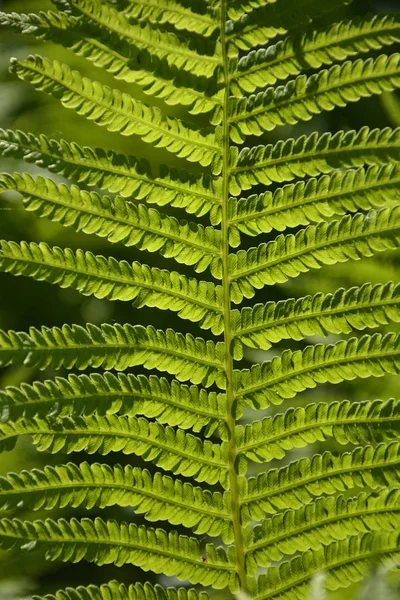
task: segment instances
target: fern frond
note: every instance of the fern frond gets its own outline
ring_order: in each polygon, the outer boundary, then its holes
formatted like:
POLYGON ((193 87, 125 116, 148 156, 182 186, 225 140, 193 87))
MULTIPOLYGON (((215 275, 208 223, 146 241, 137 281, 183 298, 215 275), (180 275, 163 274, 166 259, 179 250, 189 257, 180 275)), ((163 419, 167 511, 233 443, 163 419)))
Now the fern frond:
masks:
POLYGON ((252 11, 275 3, 278 0, 232 0, 227 8, 227 12, 230 19, 234 21, 240 19, 244 13, 250 14, 252 11))
POLYGON ((225 539, 230 539, 229 528, 229 513, 223 496, 217 492, 204 491, 199 487, 193 487, 190 483, 171 478, 158 472, 152 475, 146 470, 126 465, 89 464, 85 462, 78 465, 72 462, 62 465, 46 466, 43 471, 36 469, 29 471, 25 470, 19 473, 12 473, 0 478, 0 506, 2 510, 11 510, 23 506, 30 510, 48 510, 67 507, 102 508, 115 505, 132 508, 136 514, 143 514, 148 521, 165 520, 172 524, 193 528, 194 533, 216 536, 224 532, 225 539))
POLYGON ((365 335, 359 339, 353 338, 328 345, 319 344, 307 347, 302 351, 284 351, 281 356, 248 369, 236 372, 237 397, 256 408, 264 408, 272 404, 280 404, 285 398, 292 398, 301 391, 315 388, 317 384, 330 382, 334 384, 359 378, 379 377, 389 374, 398 374, 400 367, 400 336, 393 333, 383 335, 376 333, 371 336, 365 335))
POLYGON ((289 510, 265 520, 253 530, 253 540, 249 545, 247 559, 248 572, 253 572, 256 565, 263 567, 269 566, 271 562, 280 560, 284 554, 291 555, 298 551, 315 550, 327 545, 336 540, 341 540, 368 531, 386 531, 400 528, 400 491, 398 487, 390 490, 381 490, 370 494, 362 493, 355 497, 347 499, 341 495, 335 498, 329 497, 322 497, 296 510, 289 510))
POLYGON ((331 265, 372 256, 377 252, 398 248, 400 244, 400 208, 397 204, 393 209, 386 208, 379 211, 372 210, 367 213, 358 213, 353 216, 346 215, 340 220, 328 222, 324 221, 301 230, 297 234, 281 235, 273 241, 248 250, 241 250, 230 256, 230 262, 232 286, 232 300, 236 303, 242 302, 243 297, 253 297, 255 289, 260 289, 265 286, 284 282, 312 269, 318 269, 325 265, 331 265))
POLYGON ((105 324, 98 326, 88 324, 85 328, 78 325, 64 325, 60 328, 30 328, 29 332, 0 331, 0 365, 21 364, 38 368, 42 370, 50 366, 55 369, 66 368, 86 369, 86 367, 123 370, 139 364, 147 369, 155 369, 175 375, 179 381, 190 381, 208 386, 216 381, 221 387, 225 386, 222 368, 225 351, 222 341, 216 344, 188 334, 179 334, 170 329, 165 331, 157 330, 151 326, 147 327, 115 324, 105 324))
POLYGON ((143 375, 136 376, 131 374, 104 372, 104 374, 96 373, 81 375, 70 374, 67 379, 58 377, 54 380, 38 381, 30 385, 24 383, 19 387, 7 387, 0 391, 0 421, 5 422, 26 418, 56 416, 60 417, 98 414, 102 416, 116 414, 128 416, 142 415, 148 418, 156 418, 158 422, 186 429, 193 429, 196 433, 205 427, 205 435, 211 435, 221 423, 225 414, 226 399, 224 395, 206 391, 195 386, 188 386, 153 375, 147 378, 143 375))
POLYGON ((171 24, 178 30, 196 33, 208 37, 215 32, 219 25, 211 11, 196 12, 174 0, 128 0, 125 4, 124 13, 128 17, 151 23, 155 25, 162 25, 171 24))
POLYGON ((78 28, 78 20, 74 17, 61 12, 47 11, 39 11, 39 13, 28 13, 6 12, 0 11, 0 25, 9 27, 19 33, 30 35, 34 35, 39 39, 56 41, 55 34, 55 30, 60 35, 65 35, 68 30, 71 36, 75 28, 78 28))
POLYGON ((104 456, 111 452, 122 452, 123 454, 141 456, 145 461, 149 461, 166 470, 212 484, 220 482, 225 487, 227 482, 227 451, 226 444, 215 444, 179 430, 164 426, 156 422, 149 422, 143 418, 116 416, 118 415, 100 416, 95 415, 88 417, 65 418, 59 419, 49 418, 41 420, 35 418, 0 424, 1 449, 6 452, 13 447, 19 436, 26 435, 32 436, 34 444, 39 451, 71 453, 76 452, 98 453, 104 456))
POLYGON ((57 185, 53 180, 40 177, 34 179, 27 173, 9 175, 3 172, 0 176, 0 191, 15 190, 22 194, 25 208, 40 216, 84 232, 106 238, 112 243, 122 242, 126 246, 136 245, 142 250, 157 252, 168 258, 173 258, 179 263, 194 266, 197 272, 201 272, 219 262, 221 251, 221 232, 211 227, 206 227, 173 218, 140 204, 134 204, 119 196, 112 198, 83 190, 76 186, 57 185))
POLYGON ((147 203, 163 206, 168 204, 184 209, 189 213, 201 216, 210 211, 212 215, 220 215, 221 180, 212 178, 206 174, 201 177, 191 175, 185 171, 178 171, 162 165, 158 176, 153 176, 149 164, 146 160, 120 154, 99 148, 83 147, 75 143, 50 139, 43 135, 37 137, 33 134, 16 131, 0 129, 0 155, 7 158, 21 159, 73 180, 118 194, 125 198, 145 199, 147 203))
POLYGON ((302 448, 312 443, 324 441, 332 437, 338 444, 349 444, 372 443, 397 439, 398 435, 400 416, 400 400, 391 399, 387 401, 380 400, 357 402, 351 402, 347 400, 339 402, 310 404, 305 407, 289 408, 285 413, 265 418, 245 427, 237 426, 236 431, 238 452, 249 460, 257 462, 269 462, 275 459, 282 459, 287 452, 295 448, 302 448))
POLYGON ((146 50, 134 49, 122 40, 113 40, 113 49, 108 46, 109 37, 99 30, 97 38, 91 37, 92 32, 87 31, 87 37, 80 26, 80 20, 64 13, 42 12, 38 14, 0 13, 0 25, 10 27, 25 35, 33 35, 37 38, 58 43, 71 50, 78 56, 85 58, 98 67, 103 68, 117 79, 140 85, 145 94, 163 99, 166 104, 189 106, 191 114, 206 113, 213 109, 219 102, 219 94, 214 81, 168 66, 165 60, 160 60, 153 56, 149 56, 146 50))
POLYGON ((274 45, 251 52, 241 58, 235 66, 231 64, 231 70, 234 69, 230 77, 232 91, 241 96, 243 92, 250 93, 273 84, 278 80, 283 80, 290 76, 295 76, 307 69, 317 69, 324 65, 329 65, 360 53, 372 50, 377 50, 400 41, 400 21, 397 14, 391 15, 370 15, 363 18, 357 17, 353 20, 339 22, 322 29, 316 29, 301 36, 288 37, 274 45))
POLYGON ((328 3, 319 3, 315 0, 278 0, 274 2, 262 2, 252 6, 250 2, 245 0, 246 14, 236 14, 234 22, 228 22, 228 40, 231 45, 240 50, 246 50, 267 44, 270 40, 291 30, 297 30, 304 27, 325 14, 351 2, 351 0, 332 0, 328 3))
POLYGON ((365 578, 370 570, 372 561, 394 567, 398 564, 400 536, 399 531, 394 531, 387 534, 373 533, 369 532, 333 543, 328 546, 316 551, 308 551, 290 561, 285 562, 278 567, 271 567, 266 574, 262 574, 251 586, 251 591, 255 600, 291 600, 295 598, 301 600, 307 600, 313 576, 318 572, 323 571, 325 575, 324 582, 324 588, 331 590, 346 587, 365 578))
POLYGON ((239 195, 242 190, 247 190, 258 184, 270 185, 271 183, 289 181, 299 177, 314 176, 324 173, 328 173, 340 168, 389 163, 400 161, 400 128, 394 130, 389 128, 371 130, 366 126, 357 131, 318 134, 314 133, 309 136, 304 135, 296 139, 281 140, 276 145, 258 146, 242 149, 240 153, 232 152, 231 160, 232 164, 230 190, 233 195, 239 195))
POLYGON ((116 80, 121 80, 139 85, 146 95, 162 99, 167 105, 174 106, 178 105, 188 107, 190 114, 201 114, 208 113, 220 104, 221 94, 218 90, 214 79, 209 80, 168 66, 165 61, 148 55, 146 50, 139 50, 125 49, 123 42, 118 41, 112 49, 107 45, 108 37, 103 41, 97 38, 79 38, 68 46, 76 54, 85 58, 98 67, 103 68, 114 76, 116 80))
POLYGON ((343 215, 347 212, 353 212, 386 206, 390 202, 398 202, 399 196, 400 168, 398 164, 388 164, 380 167, 376 165, 367 168, 339 170, 319 178, 312 178, 279 188, 273 193, 268 191, 261 194, 239 199, 230 198, 229 208, 232 231, 232 238, 239 231, 251 236, 267 233, 274 229, 282 231, 289 227, 294 227, 324 220, 335 215, 343 215))
POLYGON ((232 321, 234 325, 234 335, 238 343, 254 348, 269 349, 273 344, 285 339, 299 340, 310 335, 327 336, 328 332, 337 334, 342 333, 351 333, 353 329, 362 330, 372 327, 378 327, 391 321, 400 322, 400 285, 388 281, 386 284, 365 284, 360 287, 353 287, 347 290, 341 288, 332 294, 319 293, 297 299, 292 298, 275 303, 257 304, 252 308, 243 308, 241 312, 232 310, 232 321))
POLYGON ((57 591, 55 595, 49 594, 40 597, 35 595, 31 600, 109 600, 112 598, 114 600, 208 600, 208 596, 205 591, 198 592, 194 589, 178 588, 164 588, 158 584, 154 585, 147 582, 143 584, 139 582, 127 586, 114 580, 110 582, 99 586, 91 585, 87 587, 81 586, 74 588, 69 587, 63 590, 57 591))
POLYGON ((299 508, 311 501, 314 497, 323 494, 335 494, 339 491, 345 491, 355 487, 376 489, 388 486, 398 486, 400 475, 400 442, 392 442, 388 444, 383 443, 376 446, 357 447, 354 451, 338 455, 327 452, 321 455, 314 455, 312 459, 303 458, 278 469, 273 469, 243 482, 242 497, 242 515, 247 522, 252 519, 257 520, 263 519, 266 513, 274 513, 278 510, 289 508, 299 508))
POLYGON ((250 20, 246 14, 236 21, 228 21, 227 26, 228 40, 232 48, 231 53, 235 52, 235 59, 238 52, 245 52, 250 51, 254 48, 265 45, 275 38, 288 32, 287 26, 282 21, 281 25, 276 19, 275 24, 267 25, 256 24, 248 21, 250 20))
POLYGON ((192 162, 199 162, 203 167, 213 163, 216 172, 220 171, 220 151, 214 134, 202 132, 195 128, 190 128, 178 119, 163 116, 160 110, 135 100, 128 94, 81 76, 78 71, 73 71, 66 65, 37 56, 29 56, 24 62, 12 58, 10 70, 21 79, 30 83, 37 89, 57 98, 65 108, 72 109, 79 114, 112 132, 116 132, 126 136, 135 134, 141 137, 145 142, 165 149, 192 162))
POLYGON ((231 97, 229 111, 230 133, 231 139, 237 143, 242 143, 247 135, 258 136, 280 125, 296 124, 301 121, 308 121, 321 112, 333 110, 337 106, 345 106, 350 102, 355 102, 363 98, 400 88, 400 54, 387 55, 382 54, 377 58, 359 59, 353 62, 349 60, 342 65, 335 65, 328 70, 323 70, 309 77, 302 75, 283 86, 268 87, 266 91, 248 97, 238 98, 231 97))
MULTIPOLYGON (((389 323, 400 323, 400 295, 391 254, 380 278, 377 260, 366 285, 357 272, 357 287, 234 308, 264 287, 289 283, 296 288, 295 277, 331 265, 375 257, 378 252, 400 249, 400 128, 315 133, 252 148, 243 147, 246 136, 260 136, 281 126, 307 131, 304 123, 321 113, 400 88, 400 54, 379 54, 383 48, 400 43, 400 15, 369 15, 332 24, 329 11, 345 19, 351 0, 51 0, 58 10, 35 14, 0 13, 0 25, 60 45, 104 71, 97 81, 55 60, 30 55, 26 60, 11 59, 10 73, 113 135, 145 146, 157 166, 166 152, 173 156, 172 164, 195 164, 194 173, 161 165, 153 168, 146 159, 18 131, 0 130, 0 157, 25 161, 58 175, 59 182, 30 173, 0 174, 0 192, 22 194, 20 207, 81 233, 160 255, 185 266, 184 274, 43 243, 0 241, 0 271, 72 289, 84 295, 173 312, 211 333, 205 339, 170 329, 105 323, 0 332, 0 368, 26 366, 35 378, 38 370, 50 369, 44 380, 0 389, 0 454, 27 440, 41 453, 93 457, 0 476, 0 549, 40 550, 49 560, 130 565, 195 585, 226 589, 241 600, 309 600, 315 575, 325 578, 328 590, 346 586, 362 578, 373 561, 396 566, 400 559, 400 399, 287 402, 318 386, 400 374, 400 333, 358 334, 372 327, 385 332, 389 323), (134 524, 99 519, 20 521, 4 511, 132 509, 134 524), (269 356, 267 361, 244 369, 234 363, 243 359, 245 345, 269 356), (339 453, 298 451, 314 444, 329 449, 348 446, 339 453), (182 209, 207 221, 192 223, 174 217, 182 209), (204 552, 203 536, 221 537, 224 547, 209 544, 204 552), (168 530, 136 525, 136 521, 165 522, 168 530), (208 271, 214 282, 187 276, 191 266, 198 274, 208 271), (265 236, 255 249, 241 235, 265 236), (309 335, 328 338, 324 344, 304 345, 309 335), (139 100, 130 85, 152 98, 147 105, 139 100), (190 529, 201 538, 189 538, 170 527, 190 529), (301 350, 280 350, 290 338, 301 350), (171 215, 160 212, 150 205, 174 207, 171 215), (264 410, 285 403, 282 413, 264 410), (139 374, 144 368, 161 376, 139 374)), ((151 584, 129 586, 114 581, 101 586, 68 588, 39 600, 209 600, 188 587, 171 591, 151 584)))
POLYGON ((58 285, 63 288, 71 288, 86 296, 90 295, 111 300, 133 301, 136 307, 150 306, 165 310, 175 310, 181 318, 199 322, 204 329, 211 328, 219 333, 222 327, 221 290, 209 282, 200 282, 196 279, 189 279, 179 273, 150 267, 137 263, 129 263, 79 250, 75 252, 70 249, 52 248, 42 242, 38 244, 23 242, 19 245, 15 242, 0 241, 0 271, 28 277, 58 285))
POLYGON ((181 580, 186 579, 195 584, 199 582, 217 588, 223 588, 234 579, 234 570, 232 555, 228 557, 223 549, 207 544, 207 561, 202 560, 199 543, 196 539, 180 535, 175 531, 168 533, 160 529, 149 528, 131 523, 118 523, 114 520, 103 521, 100 517, 93 520, 86 518, 81 520, 73 519, 66 521, 66 519, 25 522, 15 519, 0 519, 0 546, 9 548, 17 546, 24 550, 45 549, 47 559, 76 562, 84 559, 97 565, 112 564, 119 566, 126 564, 132 564, 144 570, 176 577, 181 580))
POLYGON ((124 14, 115 10, 110 4, 100 0, 69 0, 73 10, 84 17, 84 22, 91 23, 99 27, 118 40, 125 40, 135 48, 146 50, 160 59, 165 59, 169 65, 182 69, 197 76, 212 77, 216 68, 222 64, 221 57, 215 53, 215 45, 204 39, 202 44, 189 43, 169 32, 154 28, 142 23, 137 25, 131 24, 124 14))

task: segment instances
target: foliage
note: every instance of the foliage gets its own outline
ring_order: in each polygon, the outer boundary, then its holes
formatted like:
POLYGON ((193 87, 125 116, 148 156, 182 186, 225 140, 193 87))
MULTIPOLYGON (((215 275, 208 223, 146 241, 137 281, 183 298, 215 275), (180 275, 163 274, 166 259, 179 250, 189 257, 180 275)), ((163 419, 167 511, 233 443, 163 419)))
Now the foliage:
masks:
MULTIPOLYGON (((183 331, 140 324, 92 323, 0 331, 0 366, 24 365, 38 371, 61 370, 61 376, 5 388, 0 393, 0 452, 12 449, 20 436, 30 435, 39 452, 96 454, 96 460, 110 453, 141 457, 149 467, 77 460, 9 474, 0 479, 0 507, 11 514, 0 518, 1 547, 44 551, 48 560, 124 565, 260 599, 306 599, 320 581, 330 591, 365 578, 373 560, 389 569, 400 557, 399 496, 400 492, 399 399, 388 398, 289 405, 301 393, 322 384, 399 374, 400 336, 381 328, 400 321, 398 284, 386 280, 263 303, 260 289, 290 285, 308 272, 397 250, 400 244, 399 179, 399 130, 387 128, 314 133, 274 142, 267 134, 281 135, 280 125, 300 126, 315 116, 400 87, 400 55, 389 50, 400 38, 399 14, 370 16, 332 23, 341 2, 242 0, 187 3, 183 0, 54 0, 55 10, 33 14, 0 13, 0 23, 21 33, 64 46, 121 82, 140 87, 147 100, 87 76, 57 60, 37 55, 11 60, 10 73, 108 132, 157 148, 169 165, 150 164, 145 158, 17 130, 0 129, 0 154, 48 169, 53 178, 22 172, 0 174, 0 192, 19 192, 25 209, 41 217, 120 246, 163 256, 165 268, 40 242, 3 240, 0 247, 0 271, 72 289, 83 295, 176 313, 183 331), (97 516, 21 519, 12 512, 19 507, 44 511, 63 508, 104 509, 114 505, 131 508, 150 522, 165 521, 163 528, 97 516), (329 439, 355 448, 285 461, 291 450, 329 439), (241 362, 248 350, 268 351, 273 347, 279 354, 249 368, 241 362), (296 346, 316 334, 329 342, 296 346), (248 237, 263 236, 260 245, 250 248, 248 237), (283 412, 273 414, 271 407, 284 404, 283 412), (88 375, 63 371, 99 370, 88 375), (281 341, 288 339, 293 347, 283 350, 281 341), (152 373, 123 372, 138 367, 152 373), (356 337, 328 339, 354 333, 356 337), (169 269, 173 259, 179 271, 169 269)), ((194 600, 208 596, 201 590, 113 582, 59 591, 46 599, 194 600)))

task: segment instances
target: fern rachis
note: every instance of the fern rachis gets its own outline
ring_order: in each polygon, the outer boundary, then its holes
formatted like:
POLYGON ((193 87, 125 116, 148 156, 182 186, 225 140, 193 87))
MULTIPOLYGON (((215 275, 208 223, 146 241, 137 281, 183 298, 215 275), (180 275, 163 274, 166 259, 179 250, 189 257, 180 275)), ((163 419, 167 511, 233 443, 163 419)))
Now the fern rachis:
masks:
MULTIPOLYGON (((390 280, 292 297, 291 285, 310 272, 396 250, 400 247, 400 132, 389 128, 306 135, 247 148, 244 140, 312 119, 315 115, 400 87, 399 55, 390 49, 400 38, 399 14, 361 17, 321 26, 321 18, 334 20, 338 2, 326 8, 318 1, 221 0, 188 4, 179 0, 56 0, 57 10, 32 14, 0 13, 1 23, 25 34, 60 43, 124 83, 140 85, 148 102, 99 82, 57 61, 37 55, 11 61, 11 73, 101 128, 166 151, 174 165, 156 167, 140 157, 18 131, 0 129, 0 155, 34 164, 66 179, 63 183, 27 173, 0 174, 0 192, 18 191, 26 211, 114 244, 148 252, 149 265, 36 242, 0 241, 0 271, 78 290, 79 294, 177 313, 179 331, 129 323, 32 328, 28 332, 0 331, 0 366, 24 364, 35 369, 100 369, 102 373, 75 373, 0 390, 0 452, 12 449, 20 435, 29 435, 38 451, 97 454, 98 462, 69 462, 0 477, 0 509, 13 512, 22 503, 30 509, 130 507, 149 522, 164 521, 165 528, 97 517, 21 520, 11 514, 0 518, 0 545, 28 550, 44 549, 49 560, 136 566, 198 585, 244 593, 258 600, 307 598, 316 572, 324 571, 327 590, 345 586, 366 576, 371 558, 393 565, 400 556, 400 491, 399 400, 395 398, 345 400, 290 406, 291 398, 321 385, 400 373, 400 336, 386 328, 400 321, 399 285, 390 280), (287 461, 290 451, 330 440, 353 448, 287 461), (279 355, 245 369, 240 362, 250 349, 267 352, 272 347, 279 355), (109 465, 104 457, 113 452, 139 457, 140 466, 109 465), (268 286, 284 299, 260 303, 260 291, 268 286), (301 344, 311 336, 333 336, 333 343, 301 344), (175 268, 150 266, 153 254, 158 253, 175 268), (260 237, 259 245, 247 248, 245 236, 260 237), (148 375, 122 372, 133 367, 153 372, 148 375), (198 329, 198 336, 184 330, 189 321, 198 329), (301 346, 283 350, 283 339, 301 346), (169 115, 169 105, 179 108, 179 117, 169 115), (180 534, 174 526, 184 526, 191 536, 180 534), (211 539, 202 551, 201 535, 211 539), (255 418, 252 410, 263 410, 262 419, 255 418), (282 405, 282 412, 272 412, 273 405, 282 405), (165 102, 160 110, 151 99, 165 102), (221 535, 222 547, 211 540, 221 535), (150 461, 157 471, 145 469, 150 461)), ((63 590, 45 600, 176 599, 177 590, 150 584, 125 586, 114 581, 105 585, 63 590)), ((198 591, 179 588, 180 600, 198 598, 198 591)))

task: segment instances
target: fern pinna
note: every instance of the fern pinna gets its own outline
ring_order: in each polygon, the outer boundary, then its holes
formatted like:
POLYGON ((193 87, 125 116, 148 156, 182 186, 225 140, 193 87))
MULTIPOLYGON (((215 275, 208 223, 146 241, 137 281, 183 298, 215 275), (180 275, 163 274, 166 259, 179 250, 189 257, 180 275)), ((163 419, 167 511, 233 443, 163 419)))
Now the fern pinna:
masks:
MULTIPOLYGON (((182 332, 128 324, 80 325, 0 332, 0 365, 24 364, 39 369, 97 370, 90 374, 72 374, 1 390, 0 447, 9 451, 19 436, 30 435, 39 451, 133 454, 155 464, 156 472, 135 466, 67 462, 0 478, 0 503, 4 512, 22 505, 31 509, 130 507, 156 526, 96 518, 21 521, 12 514, 0 519, 0 543, 4 548, 44 549, 49 560, 128 564, 194 584, 244 593, 258 600, 307 599, 315 574, 323 570, 327 589, 344 587, 366 576, 371 560, 393 564, 400 558, 400 400, 393 399, 323 402, 290 406, 296 395, 322 384, 399 373, 400 337, 394 333, 368 333, 281 351, 261 364, 238 369, 245 347, 265 351, 285 340, 299 341, 314 335, 347 334, 400 321, 400 287, 392 282, 370 283, 326 293, 288 298, 286 284, 304 273, 400 247, 400 131, 391 129, 317 133, 260 145, 244 146, 267 132, 306 121, 325 111, 400 87, 400 54, 378 52, 400 40, 400 14, 361 17, 332 23, 345 3, 341 0, 209 0, 54 0, 55 10, 36 14, 1 13, 2 24, 45 40, 56 41, 126 83, 140 85, 149 103, 88 78, 66 65, 38 55, 11 61, 11 73, 103 128, 168 151, 180 159, 181 169, 150 166, 145 159, 20 131, 0 130, 0 154, 44 167, 71 183, 25 173, 1 174, 0 190, 20 192, 26 209, 42 217, 119 244, 155 253, 194 270, 192 276, 169 270, 39 243, 1 242, 0 270, 78 290, 82 294, 176 312, 182 320, 182 332), (290 450, 328 439, 355 446, 351 451, 320 454, 275 466, 290 450), (267 286, 280 286, 283 300, 265 302, 269 295, 255 294, 267 286), (185 333, 185 319, 206 331, 205 339, 185 333), (156 525, 159 520, 191 530, 189 535, 156 525), (168 207, 189 213, 189 222, 167 214, 168 207), (168 105, 181 108, 183 119, 168 115, 168 105), (122 373, 134 366, 161 374, 122 373), (203 536, 220 538, 204 547, 203 536), (248 237, 258 237, 258 245, 249 248, 248 237), (162 102, 165 110, 152 106, 152 98, 162 102), (282 403, 284 412, 267 410, 282 403)), ((70 600, 196 600, 198 590, 137 584, 126 586, 113 581, 106 585, 64 589, 45 599, 70 600)))

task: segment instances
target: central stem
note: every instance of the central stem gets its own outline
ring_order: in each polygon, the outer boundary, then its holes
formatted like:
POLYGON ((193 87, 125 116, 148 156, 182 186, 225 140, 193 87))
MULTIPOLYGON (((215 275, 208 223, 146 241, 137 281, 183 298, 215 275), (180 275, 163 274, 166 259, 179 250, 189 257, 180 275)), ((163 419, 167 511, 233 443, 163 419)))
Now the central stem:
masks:
POLYGON ((222 235, 222 276, 223 298, 224 335, 225 347, 225 369, 227 385, 226 391, 227 401, 227 412, 226 419, 229 438, 228 465, 231 496, 231 516, 236 554, 236 568, 241 591, 246 591, 245 551, 240 511, 240 502, 238 480, 238 475, 236 470, 237 448, 235 435, 236 417, 236 410, 235 393, 233 379, 232 329, 231 322, 230 284, 229 261, 229 224, 228 213, 229 191, 230 161, 229 152, 230 148, 229 131, 229 89, 228 56, 225 28, 227 17, 226 11, 227 5, 227 0, 221 0, 221 39, 225 89, 223 107, 223 126, 222 147, 223 163, 222 172, 223 180, 222 221, 221 227, 222 235))

